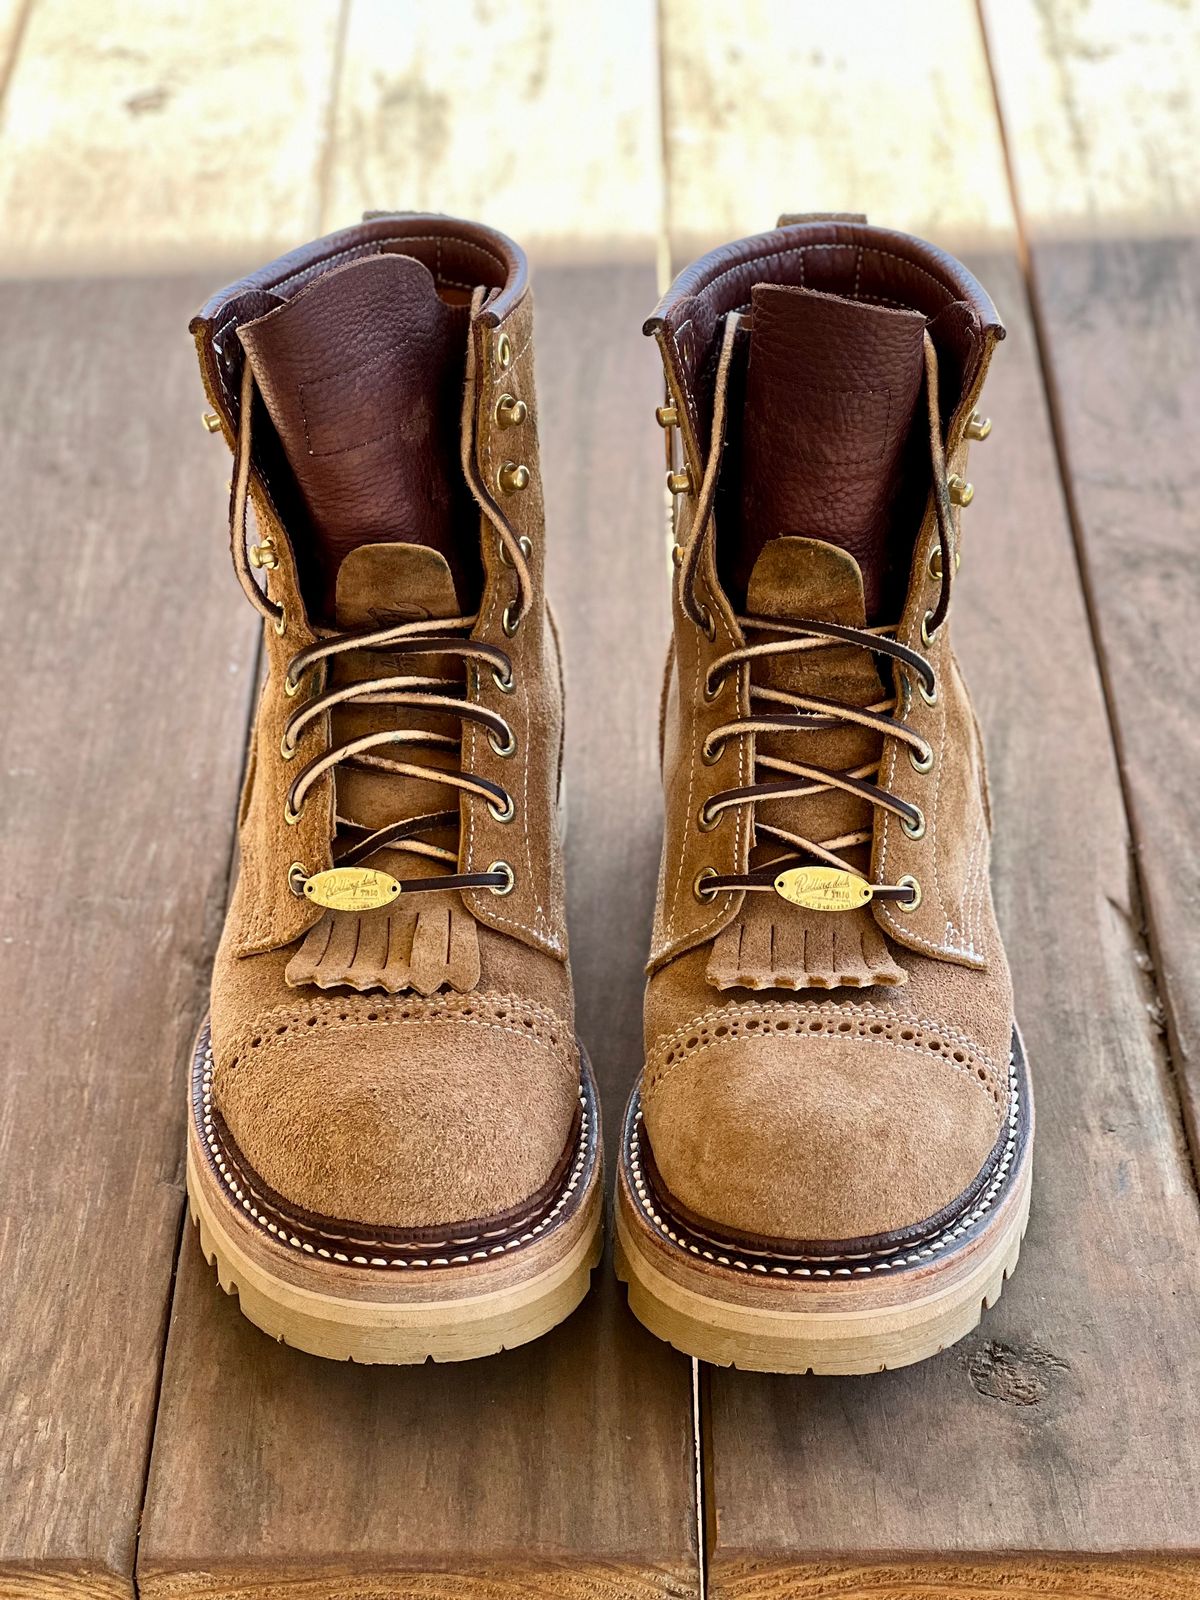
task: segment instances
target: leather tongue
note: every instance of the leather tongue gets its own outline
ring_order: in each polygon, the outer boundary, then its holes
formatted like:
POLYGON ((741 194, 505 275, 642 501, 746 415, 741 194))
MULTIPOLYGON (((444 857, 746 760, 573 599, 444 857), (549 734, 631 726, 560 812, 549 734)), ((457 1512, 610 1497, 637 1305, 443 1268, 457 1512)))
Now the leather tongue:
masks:
MULTIPOLYGON (((869 907, 834 914, 792 906, 773 893, 746 893, 741 911, 713 942, 706 978, 713 987, 792 990, 903 985, 907 976, 894 962, 869 907)), ((853 627, 864 626, 863 578, 856 559, 844 549, 824 541, 782 534, 763 545, 746 587, 749 616, 834 622, 853 627)), ((854 707, 870 706, 886 697, 872 654, 853 645, 831 644, 759 660, 752 669, 756 687, 830 699, 854 707)), ((872 828, 872 807, 856 796, 832 788, 821 794, 759 802, 755 812, 760 831, 750 857, 753 865, 762 865, 787 853, 787 843, 761 829, 771 827, 820 843, 872 828)), ((825 729, 758 736, 755 754, 836 771, 853 771, 878 759, 879 735, 845 723, 825 729)), ((865 875, 868 865, 867 845, 837 851, 842 858, 865 875)), ((780 638, 774 633, 749 631, 748 643, 780 638)), ((788 774, 770 770, 759 775, 776 780, 788 774)))
MULTIPOLYGON (((467 992, 478 984, 481 970, 477 926, 459 894, 451 892, 404 897, 390 906, 363 914, 328 910, 309 932, 286 967, 288 985, 432 994, 443 987, 467 992)), ((393 541, 359 546, 344 556, 336 577, 335 620, 339 629, 380 628, 400 623, 458 616, 459 604, 450 567, 441 552, 420 544, 393 541)), ((336 784, 338 813, 370 828, 429 812, 459 809, 454 788, 397 774, 348 766, 338 769, 336 784)), ((455 719, 391 707, 360 705, 338 706, 331 715, 334 744, 402 723, 457 737, 455 719)), ((339 684, 385 675, 460 677, 444 656, 390 657, 385 652, 350 652, 336 660, 334 671, 339 684)), ((443 863, 385 848, 370 863, 405 879, 447 871, 443 863)), ((437 768, 457 766, 456 752, 425 745, 418 751, 384 747, 379 753, 437 768)), ((442 829, 439 841, 453 849, 457 828, 442 829)))
MULTIPOLYGON (((763 547, 749 582, 746 607, 750 616, 829 621, 853 627, 864 626, 863 582, 855 557, 838 547, 818 540, 783 534, 763 547)), ((884 688, 871 653, 853 645, 830 644, 766 658, 753 667, 753 680, 759 687, 822 697, 852 706, 867 706, 884 699, 884 688)), ((758 817, 819 841, 871 827, 871 809, 865 801, 838 789, 814 796, 765 802, 758 807, 758 817)), ((761 753, 785 760, 799 760, 835 770, 849 770, 878 757, 878 735, 845 723, 825 730, 760 736, 757 746, 761 753)), ((779 635, 750 636, 750 642, 779 635)))
MULTIPOLYGON (((860 628, 866 625, 863 574, 853 554, 821 539, 802 537, 780 531, 780 536, 763 546, 755 562, 746 588, 748 614, 782 619, 827 621, 860 628)), ((857 655, 871 663, 865 652, 856 651, 857 655)))
POLYGON ((395 541, 363 545, 347 553, 337 573, 335 593, 335 622, 340 629, 379 628, 401 623, 457 616, 458 601, 451 569, 443 554, 424 545, 395 541))
POLYGON ((753 314, 741 435, 741 529, 730 567, 733 584, 742 592, 765 545, 783 533, 800 533, 839 547, 853 556, 861 571, 868 620, 878 622, 889 608, 898 615, 928 477, 915 424, 924 372, 924 317, 917 313, 787 286, 759 284, 752 291, 753 314))
POLYGON ((411 257, 390 253, 358 259, 326 272, 290 300, 240 329, 239 335, 307 513, 308 528, 293 532, 304 581, 327 616, 342 559, 363 543, 401 540, 439 550, 448 560, 464 604, 470 603, 477 578, 477 554, 462 549, 461 531, 477 524, 470 493, 461 470, 459 441, 470 307, 442 301, 428 268, 411 257))
MULTIPOLYGON (((344 557, 336 581, 335 622, 348 630, 386 627, 393 624, 458 616, 458 603, 450 568, 444 556, 428 547, 401 541, 360 546, 344 557)), ((380 828, 398 817, 458 808, 455 790, 421 780, 347 765, 338 770, 336 781, 339 812, 371 828, 380 828)), ((337 686, 381 676, 461 678, 461 666, 446 656, 387 655, 386 650, 377 652, 350 651, 334 659, 332 682, 337 686)), ((460 730, 454 718, 387 706, 350 703, 334 708, 331 733, 336 744, 402 724, 417 725, 457 738, 460 730)), ((457 765, 457 756, 445 750, 421 747, 418 760, 426 766, 457 765)), ((401 747, 383 747, 378 753, 398 760, 409 759, 401 747)), ((421 862, 410 860, 407 864, 419 870, 421 862)))

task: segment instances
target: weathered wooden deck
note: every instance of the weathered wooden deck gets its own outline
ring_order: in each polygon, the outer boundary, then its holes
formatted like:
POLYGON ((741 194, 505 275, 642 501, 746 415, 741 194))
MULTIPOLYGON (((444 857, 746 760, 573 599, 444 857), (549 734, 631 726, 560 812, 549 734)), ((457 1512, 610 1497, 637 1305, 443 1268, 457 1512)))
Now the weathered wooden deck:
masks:
POLYGON ((171 0, 0 0, 0 482, 3 486, 0 902, 0 1594, 18 1596, 572 1597, 1012 1596, 1200 1596, 1200 980, 1198 529, 1200 378, 1200 12, 1163 0, 879 0, 843 5, 696 0, 554 3, 171 0), (664 269, 791 209, 858 209, 965 254, 1010 326, 985 397, 996 428, 975 454, 957 638, 988 734, 997 828, 995 880, 1040 1100, 1034 1217, 1019 1273, 976 1335, 932 1363, 875 1379, 790 1380, 699 1370, 640 1331, 605 1272, 585 1308, 541 1345, 462 1368, 387 1371, 334 1367, 268 1343, 217 1290, 183 1221, 183 1077, 227 888, 233 814, 256 659, 255 625, 227 570, 222 451, 205 436, 186 319, 208 290, 304 238, 388 205, 475 214, 527 241, 534 262, 553 592, 565 627, 569 674, 570 902, 582 1030, 598 1067, 610 1138, 639 1058, 641 967, 657 861, 656 696, 666 623, 658 373, 640 326, 664 269))

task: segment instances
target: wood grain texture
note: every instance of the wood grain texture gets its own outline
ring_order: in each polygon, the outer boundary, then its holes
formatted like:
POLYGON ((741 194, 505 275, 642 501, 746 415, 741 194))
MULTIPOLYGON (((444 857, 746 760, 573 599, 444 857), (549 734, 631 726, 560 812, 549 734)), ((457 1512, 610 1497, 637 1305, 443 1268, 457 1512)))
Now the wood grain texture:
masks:
POLYGON ((865 211, 874 224, 904 226, 935 239, 980 242, 1005 234, 1011 225, 1007 180, 988 105, 990 90, 973 9, 943 0, 897 5, 894 0, 856 0, 855 5, 798 7, 785 0, 750 0, 724 15, 708 0, 694 9, 683 0, 663 0, 667 213, 674 266, 718 242, 771 227, 781 212, 865 211), (964 120, 938 114, 966 97, 983 113, 964 120))
POLYGON ((654 0, 590 0, 566 7, 547 0, 498 7, 485 0, 458 0, 449 8, 438 0, 420 0, 398 7, 389 0, 351 0, 329 182, 330 225, 345 225, 367 208, 449 211, 499 227, 529 248, 553 242, 587 262, 593 242, 603 240, 606 258, 642 261, 658 237, 661 208, 661 163, 658 150, 656 25, 654 0))
POLYGON ((768 8, 774 77, 791 87, 762 112, 742 23, 717 6, 666 6, 666 107, 670 215, 686 220, 689 246, 765 227, 779 209, 856 209, 902 229, 937 219, 936 242, 963 249, 1009 323, 984 400, 996 429, 971 458, 977 496, 966 521, 956 638, 988 741, 997 828, 993 875, 1040 1107, 1033 1219, 1018 1273, 979 1331, 953 1350, 917 1368, 873 1378, 798 1380, 713 1371, 708 1386, 710 1593, 717 1596, 956 1594, 968 1592, 1171 1595, 1200 1591, 1200 1465, 1194 1260, 1200 1237, 1196 1200, 1146 973, 1127 826, 1011 223, 997 178, 1005 169, 981 41, 969 4, 855 7, 851 23, 822 8, 768 8), (677 179, 681 160, 706 141, 710 105, 725 107, 713 194, 713 225, 704 231, 702 177, 677 179), (862 153, 863 140, 898 138, 879 118, 894 73, 904 80, 903 159, 890 172, 862 153), (781 192, 776 203, 736 176, 762 162, 781 192), (848 27, 871 43, 847 68, 848 27), (803 128, 817 118, 824 132, 815 149, 803 128))
MULTIPOLYGON (((606 1264, 584 1308, 538 1344, 466 1366, 384 1370, 333 1366, 268 1343, 219 1295, 189 1236, 182 1256, 137 1573, 142 1596, 424 1596, 564 1596, 571 1600, 694 1595, 698 1589, 688 1365, 630 1320, 606 1264)), ((655 160, 653 41, 643 36, 639 121, 615 127, 589 120, 582 71, 613 78, 613 37, 603 34, 588 61, 562 45, 577 23, 546 5, 521 14, 470 7, 474 39, 444 27, 444 9, 418 5, 398 16, 371 6, 351 9, 330 176, 331 226, 374 206, 425 204, 494 221, 516 233, 546 221, 534 259, 542 462, 548 511, 549 587, 564 633, 568 693, 567 866, 579 1027, 596 1067, 611 1137, 641 1055, 640 996, 658 853, 657 691, 666 639, 666 574, 661 531, 661 439, 652 419, 660 381, 639 325, 656 298, 653 243, 608 230, 623 184, 638 188, 637 162, 655 160), (594 228, 579 227, 569 253, 538 190, 543 167, 525 160, 524 120, 576 142, 580 170, 593 173, 594 228), (529 68, 523 29, 549 36, 543 73, 524 78, 520 117, 499 115, 511 74, 529 68), (426 113, 413 100, 414 84, 439 103, 439 134, 414 138, 426 113), (599 306, 610 333, 581 335, 583 308, 599 306), (487 175, 505 175, 505 210, 484 202, 487 175)), ((628 9, 648 29, 650 8, 628 9)))
POLYGON ((9 282, 0 287, 0 467, 6 487, 6 555, 0 575, 0 660, 8 689, 0 705, 4 968, 0 984, 0 1251, 6 1294, 0 1362, 0 1582, 48 1592, 128 1593, 182 1200, 182 1063, 203 1003, 209 955, 218 931, 253 661, 253 643, 233 595, 219 536, 221 485, 196 418, 193 361, 180 332, 203 287, 192 280, 9 282))
POLYGON ((5 485, 5 560, 0 571, 3 771, 0 856, 4 957, 0 986, 0 1273, 6 1286, 0 1365, 0 1593, 26 1595, 129 1595, 181 1214, 185 1058, 206 997, 209 958, 219 930, 258 639, 227 567, 223 467, 203 430, 188 319, 215 281, 190 258, 237 238, 234 217, 270 232, 316 210, 317 165, 260 129, 251 159, 242 153, 275 79, 266 65, 253 106, 235 69, 221 77, 218 29, 237 20, 237 8, 131 5, 104 21, 95 9, 49 1, 30 10, 0 116, 0 348, 0 467, 5 485), (161 274, 158 248, 169 241, 190 272, 161 274), (220 109, 221 140, 205 120, 220 109), (106 275, 79 275, 84 260, 106 275))
POLYGON ((1195 154, 1200 135, 1200 17, 1194 9, 1160 0, 1131 9, 1109 0, 1078 4, 1018 2, 988 6, 985 16, 1032 270, 1032 281, 1095 629, 1099 640, 1146 903, 1145 910, 1173 1062, 1179 1075, 1194 1151, 1200 1156, 1200 862, 1193 843, 1200 765, 1195 689, 1200 660, 1194 621, 1200 608, 1197 502, 1200 482, 1200 368, 1194 349, 1200 328, 1200 177, 1195 154))
POLYGON ((265 258, 312 231, 317 177, 328 134, 338 7, 323 0, 267 0, 250 8, 225 0, 194 6, 186 0, 134 0, 111 11, 70 0, 36 0, 0 116, 0 265, 6 273, 144 272, 152 265, 194 271, 208 262, 265 258))
POLYGON ((1197 1590, 1194 1564, 1151 1559, 1123 1564, 1051 1555, 1016 1562, 926 1561, 902 1565, 874 1562, 836 1566, 820 1563, 774 1570, 752 1562, 723 1576, 722 1593, 740 1600, 879 1600, 1055 1600, 1194 1600, 1197 1590))
POLYGON ((12 71, 26 20, 34 0, 0 0, 0 96, 1 98, 12 71))

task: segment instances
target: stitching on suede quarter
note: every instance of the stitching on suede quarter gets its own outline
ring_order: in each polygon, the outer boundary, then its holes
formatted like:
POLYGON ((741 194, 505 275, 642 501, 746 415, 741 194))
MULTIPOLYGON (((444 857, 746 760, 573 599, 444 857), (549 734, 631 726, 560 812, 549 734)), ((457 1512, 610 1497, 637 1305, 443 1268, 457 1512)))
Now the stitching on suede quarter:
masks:
MULTIPOLYGON (((671 897, 672 911, 668 920, 667 933, 668 938, 674 937, 674 930, 683 878, 686 855, 686 831, 678 850, 678 866, 671 897)), ((700 675, 700 654, 697 648, 692 693, 690 697, 690 717, 688 725, 689 750, 694 752, 698 731, 698 710, 700 675)), ((689 830, 696 772, 694 756, 688 763, 688 790, 682 826, 684 830, 689 830)))
MULTIPOLYGON (((532 728, 528 696, 522 684, 521 695, 527 723, 521 743, 522 779, 522 829, 535 915, 527 920, 488 906, 488 919, 528 935, 539 947, 558 957, 564 951, 561 930, 562 907, 553 904, 554 924, 542 903, 538 877, 534 870, 528 824, 529 753, 532 728)), ((513 379, 516 367, 532 344, 532 327, 523 344, 513 357, 509 368, 503 372, 494 364, 490 370, 492 385, 513 379)), ((466 860, 474 861, 478 801, 467 799, 466 804, 466 860)), ((490 573, 488 584, 490 596, 482 628, 485 633, 491 629, 501 598, 499 574, 490 573)), ((493 452, 495 441, 491 427, 481 428, 486 482, 494 482, 495 462, 493 452)), ((471 765, 481 737, 477 728, 472 724, 467 730, 463 747, 463 762, 471 765)), ((514 322, 524 306, 524 298, 509 321, 514 322)))

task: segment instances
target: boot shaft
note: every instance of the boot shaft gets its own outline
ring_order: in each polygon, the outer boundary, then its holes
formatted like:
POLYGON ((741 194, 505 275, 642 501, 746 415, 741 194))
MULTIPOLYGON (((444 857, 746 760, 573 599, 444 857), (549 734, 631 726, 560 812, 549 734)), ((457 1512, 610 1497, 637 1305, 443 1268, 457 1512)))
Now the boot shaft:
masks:
MULTIPOLYGON (((958 553, 968 439, 980 430, 973 409, 1002 326, 988 297, 965 268, 928 244, 852 219, 811 218, 720 248, 683 271, 646 326, 662 352, 669 398, 660 416, 676 442, 675 665, 669 676, 666 719, 667 861, 652 966, 767 912, 760 903, 744 915, 745 879, 774 861, 848 870, 880 892, 866 917, 902 944, 972 962, 969 940, 955 938, 970 890, 970 838, 979 822, 983 772, 970 708, 951 653, 946 623, 958 553), (942 891, 922 907, 919 887, 903 905, 898 884, 935 878, 942 891), (839 629, 880 636, 878 654, 829 637, 839 629), (805 622, 820 628, 798 649, 786 626, 805 622), (940 775, 933 807, 925 775, 935 761, 940 775), (821 720, 826 700, 852 712, 821 720), (845 776, 834 786, 821 780, 825 769, 845 776)), ((725 980, 758 988, 898 981, 885 946, 865 930, 862 942, 843 940, 843 966, 729 964, 725 980)), ((783 927, 741 945, 786 944, 783 927)), ((804 920, 784 915, 791 933, 804 920)))
MULTIPOLYGON (((192 323, 207 393, 236 458, 230 523, 234 561, 248 595, 263 615, 267 675, 244 806, 243 869, 230 923, 241 954, 280 948, 315 926, 322 911, 304 885, 331 869, 357 837, 355 863, 409 884, 438 869, 455 880, 469 917, 560 962, 565 958, 562 880, 554 819, 559 781, 561 701, 557 655, 543 600, 544 533, 533 380, 532 307, 523 252, 494 230, 442 216, 378 216, 291 253, 215 296, 192 323), (423 816, 436 819, 418 836, 425 855, 398 836, 361 861, 361 836, 423 816), (409 625, 414 637, 368 649, 329 652, 330 641, 409 625), (407 745, 388 742, 402 724, 427 735, 417 773, 407 745), (415 652, 422 630, 462 641, 435 656, 415 652), (326 752, 354 747, 335 772, 320 766, 326 752), (242 525, 251 506, 258 532, 248 554, 242 525), (338 829, 350 815, 358 833, 338 829), (320 697, 320 715, 302 708, 320 697)), ((356 970, 340 976, 356 987, 367 978, 356 970)))

